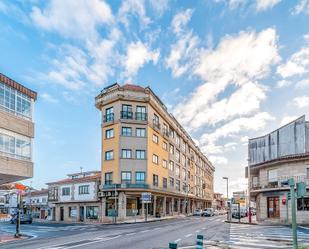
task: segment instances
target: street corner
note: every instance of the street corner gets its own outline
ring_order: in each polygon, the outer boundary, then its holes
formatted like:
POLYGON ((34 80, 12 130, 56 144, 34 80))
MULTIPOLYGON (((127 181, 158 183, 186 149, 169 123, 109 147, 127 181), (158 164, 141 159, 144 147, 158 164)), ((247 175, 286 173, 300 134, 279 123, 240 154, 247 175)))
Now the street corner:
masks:
POLYGON ((31 237, 27 235, 22 235, 19 237, 15 237, 15 235, 10 233, 0 233, 0 246, 6 243, 12 242, 15 241, 19 241, 23 240, 28 239, 31 237))

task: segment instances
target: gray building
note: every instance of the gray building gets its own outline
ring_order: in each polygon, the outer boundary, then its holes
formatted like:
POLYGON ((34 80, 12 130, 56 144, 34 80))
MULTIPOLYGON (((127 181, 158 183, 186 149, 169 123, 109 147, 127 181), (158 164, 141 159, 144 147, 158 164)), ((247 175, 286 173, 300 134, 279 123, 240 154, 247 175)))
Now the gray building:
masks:
MULTIPOLYGON (((248 149, 249 161, 248 169, 249 187, 250 199, 256 202, 257 216, 258 221, 270 220, 276 222, 286 222, 287 218, 291 222, 291 202, 288 200, 288 213, 289 217, 287 217, 286 202, 286 194, 289 190, 289 187, 282 185, 282 181, 286 180, 290 178, 294 178, 295 182, 305 182, 309 189, 309 122, 305 120, 305 115, 294 121, 266 135, 249 140, 248 149)), ((297 217, 298 223, 309 223, 309 196, 297 200, 297 217)))

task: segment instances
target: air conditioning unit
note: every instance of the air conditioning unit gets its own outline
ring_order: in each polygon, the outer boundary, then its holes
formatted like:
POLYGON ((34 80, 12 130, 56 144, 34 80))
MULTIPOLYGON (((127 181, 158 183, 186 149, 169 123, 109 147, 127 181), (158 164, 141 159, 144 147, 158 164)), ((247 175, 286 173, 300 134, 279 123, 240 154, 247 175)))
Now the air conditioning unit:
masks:
POLYGON ((98 197, 104 197, 104 192, 98 192, 98 197))

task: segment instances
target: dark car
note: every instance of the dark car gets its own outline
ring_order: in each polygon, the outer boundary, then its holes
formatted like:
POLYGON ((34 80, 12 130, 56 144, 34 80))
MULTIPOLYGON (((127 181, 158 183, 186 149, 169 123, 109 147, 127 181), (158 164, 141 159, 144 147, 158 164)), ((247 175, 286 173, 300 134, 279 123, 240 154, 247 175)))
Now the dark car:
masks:
MULTIPOLYGON (((32 222, 32 218, 31 214, 21 214, 20 217, 20 223, 24 224, 26 223, 31 224, 32 222)), ((17 215, 15 215, 11 218, 10 222, 13 224, 15 224, 17 221, 17 215)))

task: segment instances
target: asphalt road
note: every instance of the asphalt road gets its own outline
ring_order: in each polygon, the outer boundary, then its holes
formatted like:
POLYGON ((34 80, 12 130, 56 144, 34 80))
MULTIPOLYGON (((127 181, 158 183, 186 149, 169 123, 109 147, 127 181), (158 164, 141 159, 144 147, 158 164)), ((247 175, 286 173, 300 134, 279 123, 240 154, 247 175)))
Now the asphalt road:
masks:
MULTIPOLYGON (((23 233, 31 233, 34 237, 30 239, 1 245, 0 249, 85 249, 150 249, 168 248, 169 242, 174 242, 178 244, 178 248, 194 248, 197 233, 204 235, 204 242, 208 244, 218 244, 225 248, 233 248, 237 249, 242 248, 250 249, 263 248, 268 249, 277 248, 291 248, 291 228, 284 226, 262 226, 239 224, 231 224, 225 223, 225 216, 216 216, 212 217, 192 217, 147 223, 109 225, 88 225, 44 224, 22 225, 23 233)), ((309 244, 309 229, 299 229, 298 234, 300 244, 309 244)), ((15 226, 8 224, 0 224, 0 231, 7 231, 15 226)))

